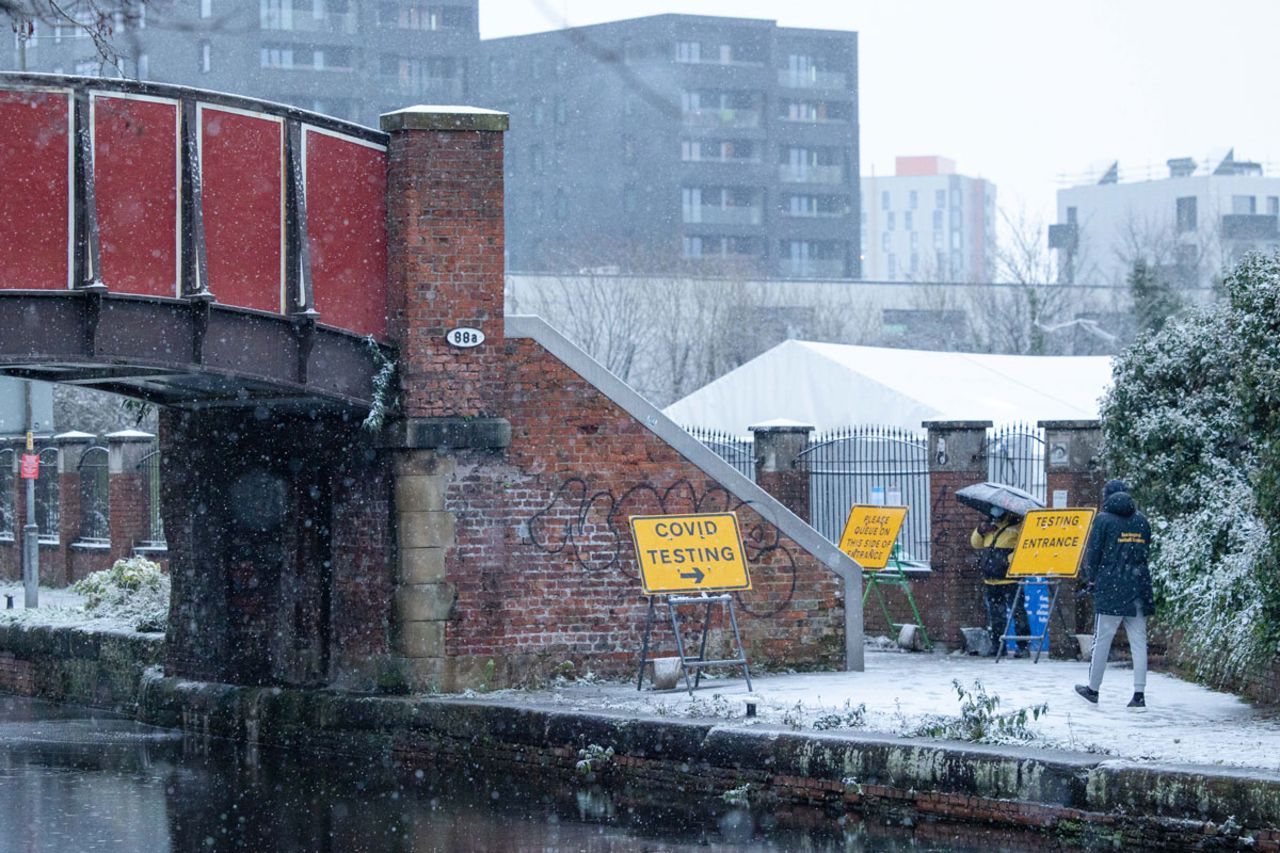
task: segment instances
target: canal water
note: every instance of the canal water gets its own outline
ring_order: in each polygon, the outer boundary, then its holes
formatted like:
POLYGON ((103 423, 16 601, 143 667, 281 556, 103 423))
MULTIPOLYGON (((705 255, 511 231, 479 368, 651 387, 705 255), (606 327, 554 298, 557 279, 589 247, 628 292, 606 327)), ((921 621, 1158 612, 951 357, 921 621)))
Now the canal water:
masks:
POLYGON ((373 761, 304 756, 212 739, 198 741, 106 713, 22 698, 0 696, 0 849, 2 853, 165 851, 318 851, 341 853, 368 851, 581 851, 596 853, 620 851, 967 851, 991 853, 1068 849, 1051 837, 898 818, 859 819, 814 809, 761 810, 707 799, 689 800, 667 793, 646 798, 614 793, 586 783, 531 783, 526 779, 408 771, 373 761))

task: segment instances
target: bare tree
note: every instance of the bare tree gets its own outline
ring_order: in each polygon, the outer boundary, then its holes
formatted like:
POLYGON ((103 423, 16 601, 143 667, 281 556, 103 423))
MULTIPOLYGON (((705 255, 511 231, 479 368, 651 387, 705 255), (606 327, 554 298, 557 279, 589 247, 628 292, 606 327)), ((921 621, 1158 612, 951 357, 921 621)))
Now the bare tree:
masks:
POLYGON ((24 65, 23 57, 27 41, 36 35, 37 27, 64 27, 80 33, 91 41, 104 66, 110 66, 122 73, 121 60, 128 57, 116 37, 122 32, 134 32, 144 16, 146 8, 155 5, 147 0, 0 0, 0 18, 8 19, 18 41, 20 67, 24 65))

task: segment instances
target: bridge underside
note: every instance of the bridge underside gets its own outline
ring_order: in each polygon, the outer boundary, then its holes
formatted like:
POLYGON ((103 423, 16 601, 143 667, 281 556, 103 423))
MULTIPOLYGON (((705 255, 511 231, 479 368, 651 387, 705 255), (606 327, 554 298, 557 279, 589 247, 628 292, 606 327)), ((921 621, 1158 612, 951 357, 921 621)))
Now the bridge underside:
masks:
POLYGON ((305 409, 368 409, 372 402, 372 378, 378 371, 378 360, 369 344, 358 336, 316 324, 305 316, 285 317, 221 306, 204 300, 139 298, 94 291, 0 291, 0 375, 74 385, 125 395, 173 408, 265 406, 305 409))

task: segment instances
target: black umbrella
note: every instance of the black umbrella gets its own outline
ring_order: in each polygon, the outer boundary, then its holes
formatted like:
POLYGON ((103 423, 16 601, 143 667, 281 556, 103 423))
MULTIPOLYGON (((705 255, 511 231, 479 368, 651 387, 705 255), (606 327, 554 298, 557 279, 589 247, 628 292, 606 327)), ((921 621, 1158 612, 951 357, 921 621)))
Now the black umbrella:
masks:
POLYGON ((1033 495, 1019 488, 999 483, 984 482, 970 485, 956 491, 955 496, 961 502, 988 515, 992 507, 999 507, 1007 512, 1024 517, 1030 509, 1044 508, 1045 504, 1033 495))

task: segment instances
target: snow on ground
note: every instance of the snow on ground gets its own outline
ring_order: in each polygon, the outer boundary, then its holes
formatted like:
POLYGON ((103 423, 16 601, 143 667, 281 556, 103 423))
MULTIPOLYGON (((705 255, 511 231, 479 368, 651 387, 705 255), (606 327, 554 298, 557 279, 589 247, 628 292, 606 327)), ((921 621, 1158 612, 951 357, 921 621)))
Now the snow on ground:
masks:
POLYGON ((125 618, 93 616, 84 611, 85 597, 68 588, 39 587, 38 608, 30 610, 25 609, 24 589, 21 582, 0 581, 0 625, 16 623, 29 626, 46 625, 116 633, 136 634, 132 623, 125 618), (6 609, 6 595, 12 595, 14 604, 13 609, 6 609))
POLYGON ((1100 706, 1093 706, 1075 694, 1073 686, 1087 679, 1087 663, 1070 661, 993 660, 966 656, 868 650, 865 673, 800 673, 753 676, 754 692, 749 693, 742 678, 705 679, 693 698, 683 689, 669 691, 637 690, 634 683, 575 681, 541 691, 499 691, 507 699, 550 703, 569 708, 661 716, 718 717, 736 724, 758 724, 808 730, 831 726, 839 716, 839 729, 848 730, 850 711, 866 704, 862 729, 901 735, 911 734, 932 715, 960 716, 960 701, 952 682, 957 679, 969 690, 977 680, 999 697, 1001 713, 1047 702, 1048 712, 1027 726, 1037 735, 1028 745, 1101 753, 1134 760, 1197 764, 1221 764, 1280 771, 1280 716, 1254 707, 1232 695, 1214 691, 1164 673, 1149 673, 1146 693, 1148 709, 1140 713, 1125 708, 1132 692, 1132 669, 1113 663, 1102 685, 1100 706), (757 702, 757 718, 745 718, 746 701, 757 702))

